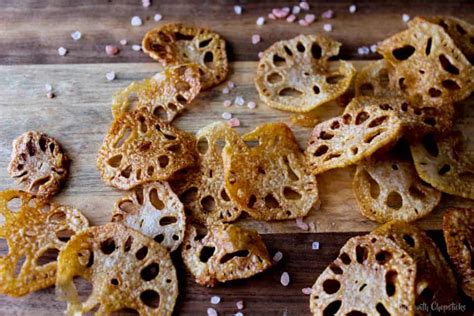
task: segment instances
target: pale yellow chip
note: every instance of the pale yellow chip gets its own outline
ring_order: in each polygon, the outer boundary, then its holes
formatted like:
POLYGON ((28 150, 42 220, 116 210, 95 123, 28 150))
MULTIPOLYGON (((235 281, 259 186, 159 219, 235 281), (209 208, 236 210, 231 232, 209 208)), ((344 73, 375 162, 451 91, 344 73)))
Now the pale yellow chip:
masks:
POLYGON ((355 95, 358 96, 391 97, 403 96, 403 92, 399 87, 395 81, 394 70, 390 63, 386 59, 382 59, 370 63, 359 71, 357 73, 355 77, 355 95))

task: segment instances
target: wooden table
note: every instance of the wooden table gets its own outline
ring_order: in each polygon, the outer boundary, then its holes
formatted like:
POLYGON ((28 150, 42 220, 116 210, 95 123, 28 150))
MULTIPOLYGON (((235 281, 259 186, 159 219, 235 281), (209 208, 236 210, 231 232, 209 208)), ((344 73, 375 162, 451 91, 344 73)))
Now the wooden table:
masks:
MULTIPOLYGON (((317 15, 318 20, 308 28, 282 21, 267 21, 263 27, 256 26, 255 21, 260 16, 266 16, 273 7, 298 3, 267 1, 254 2, 206 1, 155 1, 150 8, 143 8, 139 0, 129 1, 22 1, 4 0, 0 13, 0 189, 12 188, 14 184, 6 172, 13 139, 26 130, 35 129, 44 131, 59 139, 73 159, 70 179, 57 200, 77 207, 96 225, 109 221, 112 204, 123 193, 105 186, 100 180, 94 161, 98 149, 111 121, 110 102, 114 93, 134 80, 140 80, 162 69, 143 53, 132 50, 131 44, 139 44, 145 32, 159 23, 181 21, 211 28, 224 36, 228 43, 232 70, 230 78, 238 85, 229 97, 222 94, 222 86, 203 93, 189 110, 176 121, 177 126, 193 132, 212 121, 221 120, 224 99, 240 95, 259 104, 256 110, 234 107, 229 110, 244 123, 238 132, 245 132, 266 121, 283 121, 289 123, 289 114, 270 109, 258 100, 253 83, 257 54, 277 40, 290 38, 302 33, 323 33, 323 23, 332 23, 331 37, 343 43, 341 58, 351 60, 358 69, 370 60, 380 58, 377 54, 357 55, 357 47, 371 45, 405 28, 401 14, 418 15, 451 14, 474 23, 474 3, 466 1, 434 2, 419 1, 406 4, 401 1, 380 2, 358 2, 356 15, 347 10, 351 2, 313 3, 309 12, 317 15), (119 45, 121 51, 117 56, 107 56, 104 47, 109 44, 119 45), (328 8, 335 11, 335 19, 324 20, 318 17, 328 8), (48 100, 44 86, 47 82, 52 85, 57 97, 48 100), (144 26, 132 27, 129 20, 136 14, 144 20, 144 26), (252 34, 260 34, 264 41, 252 46, 251 39, 252 34), (82 39, 74 42, 69 34, 77 30, 82 32, 82 39), (104 75, 115 70, 118 79, 109 83, 104 75), (243 5, 243 13, 240 17, 232 11, 235 4, 243 5), (61 46, 68 48, 66 57, 58 56, 57 49, 61 46), (163 22, 152 21, 156 12, 163 15, 163 22), (120 39, 128 39, 128 46, 120 46, 120 39)), ((222 316, 237 312, 235 303, 240 300, 245 301, 245 315, 309 315, 308 297, 301 292, 302 288, 311 286, 322 271, 337 255, 341 246, 351 237, 372 230, 376 225, 360 215, 350 187, 353 167, 328 172, 318 177, 322 204, 321 209, 312 211, 306 221, 315 223, 315 231, 304 232, 297 228, 294 221, 275 223, 259 223, 246 218, 239 221, 239 225, 257 228, 262 234, 271 254, 281 250, 285 258, 270 270, 250 279, 233 282, 210 289, 198 286, 183 268, 179 254, 173 254, 180 278, 180 294, 176 308, 176 315, 205 315, 212 295, 221 295, 222 302, 214 307, 222 316), (284 288, 279 282, 282 271, 290 273, 291 284, 284 288), (311 250, 312 241, 320 241, 320 250, 311 250)), ((19 299, 0 296, 0 315, 60 315, 66 304, 55 300, 53 287, 19 299)), ((452 205, 473 206, 472 201, 445 195, 440 206, 419 224, 443 247, 440 226, 443 210, 452 205)), ((472 98, 460 106, 460 123, 464 128, 468 137, 474 137, 474 117, 470 109, 472 98)), ((343 109, 335 103, 321 108, 317 114, 321 120, 337 115, 343 109)), ((299 142, 304 145, 310 129, 292 125, 299 142)))

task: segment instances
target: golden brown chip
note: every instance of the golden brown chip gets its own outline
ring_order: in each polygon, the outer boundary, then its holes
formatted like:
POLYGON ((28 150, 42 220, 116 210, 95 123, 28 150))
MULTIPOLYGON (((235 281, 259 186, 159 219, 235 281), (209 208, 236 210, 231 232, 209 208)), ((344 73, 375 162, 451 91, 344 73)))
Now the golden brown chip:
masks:
POLYGON ((474 246, 474 209, 466 209, 454 208, 447 211, 443 218, 443 230, 449 256, 455 268, 461 282, 461 286, 465 294, 474 299, 474 272, 472 264, 474 256, 473 252, 474 246))
POLYGON ((223 153, 225 173, 225 185, 227 193, 235 204, 257 220, 278 220, 289 219, 306 216, 310 209, 319 202, 319 198, 316 177, 309 172, 305 159, 290 128, 282 123, 268 123, 259 126, 253 131, 243 136, 243 140, 250 145, 234 146, 227 144, 224 148, 223 153))
POLYGON ((81 315, 98 307, 96 315, 108 315, 113 312, 127 309, 136 311, 141 315, 171 315, 178 295, 178 288, 176 272, 168 252, 165 248, 142 234, 119 223, 110 223, 105 225, 92 227, 74 236, 59 255, 56 288, 59 298, 68 302, 67 314, 72 315, 81 315), (78 276, 91 284, 92 291, 85 301, 81 301, 74 280, 78 276))
POLYGON ((198 235, 195 226, 189 226, 183 245, 182 256, 184 262, 188 269, 194 276, 197 283, 211 287, 215 285, 219 282, 224 282, 239 279, 248 278, 269 268, 271 263, 267 249, 261 237, 256 231, 242 228, 229 224, 216 223, 207 227, 208 231, 204 237, 198 235))
POLYGON ((167 182, 154 182, 141 187, 137 187, 129 194, 116 202, 112 217, 112 221, 117 222, 121 222, 128 227, 132 228, 153 239, 157 242, 166 247, 169 251, 173 251, 177 249, 183 240, 185 231, 186 221, 183 204, 180 201, 167 182))
POLYGON ((60 145, 55 139, 46 135, 46 134, 34 131, 30 131, 23 134, 14 140, 10 163, 8 169, 9 175, 16 180, 21 189, 40 198, 48 199, 59 191, 62 184, 68 176, 69 168, 69 162, 68 157, 64 154, 60 145))
POLYGON ((163 121, 158 119, 146 110, 142 109, 131 112, 127 112, 115 119, 108 133, 105 138, 97 159, 97 165, 104 182, 119 189, 127 190, 144 183, 152 181, 166 180, 179 170, 194 164, 195 156, 195 138, 190 134, 178 129, 163 121))
POLYGON ((189 103, 199 94, 201 87, 199 69, 198 65, 194 64, 188 64, 168 67, 162 72, 149 79, 146 79, 140 82, 134 82, 114 96, 114 101, 112 107, 112 112, 115 118, 125 112, 131 111, 135 109, 145 108, 163 120, 170 122, 175 118, 177 114, 182 112, 189 103))
POLYGON ((192 63, 198 64, 200 68, 202 88, 206 89, 218 84, 226 79, 228 72, 228 64, 226 52, 226 45, 224 39, 216 33, 207 29, 190 26, 178 23, 171 23, 153 29, 146 34, 142 42, 142 46, 145 53, 165 66, 192 63))
POLYGON ((357 72, 355 79, 355 96, 394 97, 395 97, 404 95, 402 91, 394 80, 393 68, 387 60, 383 59, 372 62, 357 72))
POLYGON ((415 307, 415 294, 414 290, 416 271, 416 265, 412 258, 392 241, 384 237, 367 235, 352 238, 343 246, 337 259, 323 271, 314 284, 310 300, 310 308, 313 315, 414 315, 415 307))
POLYGON ((56 259, 57 253, 64 248, 68 239, 75 233, 88 227, 88 221, 79 211, 73 208, 43 201, 35 198, 26 192, 11 190, 0 192, 0 233, 0 239, 6 240, 8 247, 8 252, 0 257, 0 293, 15 297, 19 297, 38 290, 49 287, 55 283, 57 266, 56 259))
POLYGON ((394 142, 401 136, 403 124, 395 112, 386 110, 387 106, 395 109, 396 105, 392 104, 392 100, 386 98, 382 104, 380 99, 367 97, 355 97, 348 106, 350 110, 345 111, 343 115, 323 122, 315 126, 309 139, 307 148, 305 153, 313 173, 318 174, 331 169, 345 167, 355 163, 369 156, 379 149, 394 142), (354 102, 364 104, 359 106, 353 106, 354 102), (354 107, 355 111, 350 108, 354 107))
POLYGON ((439 191, 467 198, 474 199, 474 166, 472 154, 467 151, 463 142, 463 135, 459 132, 453 132, 443 136, 437 136, 427 135, 420 142, 410 146, 416 169, 421 179, 430 184, 439 191))
POLYGON ((255 83, 261 99, 270 106, 278 109, 295 112, 307 112, 342 95, 349 87, 356 70, 351 63, 341 61, 337 70, 331 70, 329 64, 329 58, 338 55, 341 44, 328 38, 318 35, 300 35, 290 40, 280 41, 275 43, 263 53, 258 66, 255 83))
POLYGON ((447 263, 442 254, 434 242, 427 236, 425 232, 413 225, 404 222, 394 221, 385 224, 374 230, 372 234, 383 236, 388 238, 395 242, 398 246, 408 253, 415 262, 417 266, 416 285, 416 301, 417 305, 424 302, 430 304, 435 301, 438 305, 451 304, 456 298, 457 287, 453 272, 447 263))
POLYGON ((362 162, 358 165, 354 176, 353 185, 353 189, 361 211, 362 215, 372 220, 383 223, 393 220, 399 220, 408 222, 416 220, 425 216, 430 213, 439 202, 441 198, 441 193, 423 182, 418 176, 412 162, 405 161, 397 158, 385 158, 383 159, 371 158, 362 162))

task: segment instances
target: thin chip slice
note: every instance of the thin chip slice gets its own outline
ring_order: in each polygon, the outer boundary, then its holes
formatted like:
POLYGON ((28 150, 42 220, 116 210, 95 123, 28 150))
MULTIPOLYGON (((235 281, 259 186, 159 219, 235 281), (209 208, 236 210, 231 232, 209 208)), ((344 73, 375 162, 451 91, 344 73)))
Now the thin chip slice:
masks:
POLYGON ((47 202, 40 200, 25 192, 13 190, 0 192, 0 219, 4 219, 4 222, 0 221, 0 240, 5 240, 8 246, 8 252, 0 255, 0 293, 15 297, 19 297, 38 290, 49 287, 55 283, 57 266, 56 257, 64 247, 71 236, 88 227, 88 221, 79 211, 70 207, 47 202))
POLYGON ((183 206, 178 197, 172 190, 167 182, 154 182, 141 187, 137 187, 129 194, 116 202, 112 217, 112 222, 121 222, 128 227, 132 228, 153 239, 157 242, 166 247, 169 251, 173 251, 177 249, 183 240, 186 226, 186 220, 183 206))
POLYGON ((68 302, 67 315, 81 315, 97 308, 96 315, 108 315, 115 311, 133 310, 142 315, 171 315, 178 295, 178 285, 176 272, 168 252, 165 248, 142 234, 119 223, 109 223, 105 225, 92 227, 74 236, 59 255, 56 291, 59 298, 68 302), (92 289, 89 295, 85 300, 81 302, 74 280, 77 276, 91 284, 92 289))
POLYGON ((328 38, 318 35, 300 35, 292 39, 276 42, 263 53, 258 66, 255 81, 256 87, 262 100, 271 107, 292 112, 308 112, 323 104, 333 100, 340 96, 349 88, 355 69, 350 62, 341 61, 337 70, 330 69, 329 58, 338 55, 341 44, 328 38))
POLYGON ((416 220, 429 214, 440 201, 441 197, 441 193, 423 182, 418 176, 412 162, 406 161, 396 158, 387 158, 381 159, 373 157, 362 162, 358 165, 354 176, 353 185, 353 189, 361 211, 362 215, 372 220, 383 223, 393 220, 399 220, 408 222, 416 220))
POLYGON ((67 178, 69 171, 69 162, 68 157, 64 154, 60 145, 55 139, 46 135, 46 134, 34 131, 28 131, 14 140, 10 163, 8 169, 9 175, 16 180, 21 189, 40 198, 47 199, 59 192, 61 185, 67 178))
POLYGON ((395 81, 394 74, 394 70, 390 63, 386 59, 383 59, 372 62, 357 72, 355 79, 355 96, 362 96, 385 97, 398 97, 403 95, 403 92, 395 81))
POLYGON ((352 238, 343 246, 337 259, 323 271, 314 284, 312 293, 310 297, 310 308, 313 315, 414 315, 415 307, 415 295, 414 290, 416 271, 416 264, 412 258, 392 241, 384 237, 367 235, 352 238))
POLYGON ((466 150, 462 133, 455 131, 443 136, 437 136, 427 135, 419 142, 410 146, 411 151, 417 172, 421 179, 430 184, 439 191, 467 198, 474 199, 474 166, 472 154, 466 150))
POLYGON ((239 279, 243 279, 248 278, 265 270, 271 266, 270 258, 265 245, 261 237, 256 231, 242 228, 229 224, 216 223, 207 227, 208 230, 204 237, 198 235, 196 227, 190 225, 183 245, 182 256, 185 264, 188 269, 194 276, 197 283, 210 287, 214 286, 219 282, 224 282, 239 279))
POLYGON ((429 304, 435 302, 440 305, 449 305, 455 301, 457 293, 457 287, 453 272, 447 263, 442 254, 434 242, 427 236, 425 232, 413 225, 403 222, 397 221, 393 221, 379 227, 371 233, 389 238, 410 255, 414 260, 417 266, 416 285, 416 305, 424 303, 429 304))
POLYGON ((188 64, 168 67, 162 72, 149 79, 146 79, 140 82, 134 82, 114 96, 114 101, 112 107, 112 112, 115 118, 124 113, 136 109, 145 108, 158 117, 166 121, 171 122, 176 116, 184 110, 187 104, 191 103, 199 93, 201 88, 199 69, 198 65, 194 64, 188 64))
POLYGON ((474 299, 474 276, 473 261, 474 255, 473 251, 474 247, 474 209, 466 209, 454 208, 448 210, 443 217, 443 230, 449 256, 456 270, 458 276, 461 282, 461 286, 465 294, 474 299))
POLYGON ((195 138, 190 134, 178 129, 163 121, 158 119, 145 109, 129 112, 115 119, 105 139, 97 159, 97 165, 104 182, 119 189, 127 190, 144 183, 152 181, 166 180, 179 170, 194 164, 195 156, 195 138))
POLYGON ((228 64, 226 52, 226 45, 224 39, 216 33, 207 29, 190 26, 178 23, 170 23, 153 29, 146 34, 142 42, 142 46, 145 53, 165 66, 192 63, 198 64, 200 68, 202 88, 207 89, 218 84, 226 79, 228 72, 228 64))
POLYGON ((243 140, 249 145, 241 146, 232 146, 228 143, 224 148, 223 153, 225 173, 225 186, 230 198, 239 207, 244 210, 254 218, 260 220, 276 220, 291 219, 306 216, 311 209, 319 203, 319 197, 316 177, 309 172, 304 155, 302 153, 290 128, 282 123, 267 123, 259 126, 253 131, 243 136, 243 140))

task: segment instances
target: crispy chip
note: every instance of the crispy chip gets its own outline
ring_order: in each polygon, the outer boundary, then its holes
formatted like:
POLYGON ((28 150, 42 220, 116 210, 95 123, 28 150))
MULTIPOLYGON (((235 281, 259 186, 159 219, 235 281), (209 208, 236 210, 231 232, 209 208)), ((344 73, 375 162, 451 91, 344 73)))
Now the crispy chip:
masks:
POLYGON ((412 258, 392 241, 384 237, 367 235, 352 238, 343 246, 337 259, 323 271, 314 284, 310 300, 310 308, 313 315, 414 315, 415 305, 415 295, 414 290, 416 271, 416 265, 412 258))
POLYGON ((74 236, 59 255, 56 288, 59 299, 69 302, 67 313, 71 315, 81 315, 98 307, 97 315, 108 315, 113 312, 128 309, 134 310, 141 315, 171 315, 178 295, 178 288, 176 272, 168 252, 165 248, 142 234, 119 223, 110 223, 103 226, 92 227, 74 236), (92 291, 85 301, 81 302, 73 279, 78 276, 90 283, 92 287, 92 291))
POLYGON ((248 278, 267 269, 271 266, 270 258, 265 245, 261 237, 256 231, 242 228, 229 224, 216 223, 207 227, 208 231, 204 237, 199 236, 195 226, 189 226, 183 245, 182 256, 184 262, 188 269, 195 277, 197 283, 211 287, 215 285, 219 282, 224 282, 232 280, 248 278))
POLYGON ((132 228, 153 239, 171 251, 177 250, 183 239, 185 230, 186 221, 183 204, 180 201, 167 182, 154 182, 141 187, 137 187, 128 195, 122 198, 116 202, 112 217, 112 221, 117 222, 121 222, 128 227, 132 228))
POLYGON ((0 225, 0 239, 5 239, 8 245, 8 252, 0 257, 0 293, 15 297, 19 297, 38 290, 49 287, 55 283, 57 265, 55 256, 65 245, 70 236, 88 227, 88 221, 79 211, 70 207, 42 201, 25 192, 12 190, 0 192, 0 219, 4 219, 4 223, 0 225))
POLYGON ((447 263, 442 254, 434 242, 427 236, 425 232, 413 225, 403 222, 394 221, 381 226, 374 230, 372 234, 383 236, 389 238, 405 251, 413 258, 417 265, 416 286, 416 301, 417 305, 424 302, 430 304, 434 302, 440 305, 450 305, 456 298, 457 287, 453 272, 447 263))
POLYGON ((338 55, 341 44, 328 38, 318 35, 300 35, 290 40, 280 41, 275 43, 263 53, 258 66, 255 83, 261 99, 270 106, 278 109, 295 112, 308 112, 323 104, 333 100, 340 96, 349 88, 355 69, 350 62, 341 61, 338 70, 334 71, 330 70, 329 58, 338 55))
POLYGON ((439 191, 467 198, 474 199, 474 161, 472 155, 467 151, 463 142, 463 135, 459 132, 455 131, 450 133, 445 136, 437 136, 427 135, 420 142, 410 146, 417 173, 418 173, 421 179, 430 184, 439 191))
POLYGON ((331 169, 345 167, 355 163, 369 156, 382 147, 395 142, 401 136, 403 123, 393 111, 386 110, 387 106, 393 108, 397 106, 392 104, 390 99, 384 99, 383 103, 378 98, 360 97, 355 97, 348 106, 351 110, 345 111, 343 115, 326 121, 316 125, 309 139, 308 146, 305 152, 313 173, 318 174, 331 169), (359 106, 351 105, 355 102, 364 104, 359 106), (353 106, 355 110, 351 109, 353 106))
POLYGON ((14 178, 22 189, 29 193, 37 196, 46 199, 56 194, 60 189, 61 184, 64 182, 68 175, 69 165, 68 157, 64 154, 60 145, 55 139, 46 135, 46 134, 34 131, 30 131, 23 134, 14 140, 10 163, 8 169, 10 176, 14 178))
POLYGON ((225 175, 225 186, 230 198, 240 207, 257 220, 278 220, 289 219, 306 216, 310 209, 319 202, 319 198, 316 177, 309 172, 303 155, 290 128, 282 123, 269 123, 258 126, 254 131, 242 136, 249 145, 237 146, 225 145, 223 152, 225 175))
POLYGON ((394 69, 387 60, 381 59, 370 63, 359 71, 356 75, 355 80, 355 96, 392 97, 398 97, 403 95, 402 91, 394 80, 394 69))
POLYGON ((194 164, 195 156, 195 140, 192 135, 176 128, 165 122, 158 119, 146 110, 142 109, 131 112, 127 112, 115 119, 105 139, 97 159, 97 165, 104 182, 119 189, 127 190, 144 183, 152 181, 166 180, 177 171, 194 164))
POLYGON ((204 28, 200 28, 177 23, 171 23, 153 29, 146 34, 142 42, 142 46, 145 53, 165 66, 172 65, 177 65, 187 63, 194 63, 198 64, 200 68, 202 88, 206 89, 216 85, 225 80, 228 73, 228 65, 225 41, 216 33, 204 28))

